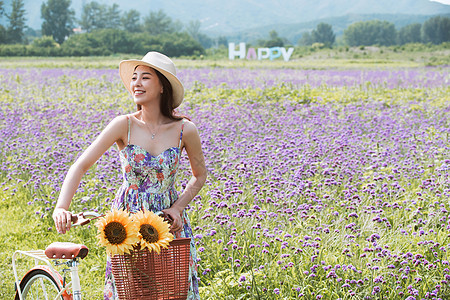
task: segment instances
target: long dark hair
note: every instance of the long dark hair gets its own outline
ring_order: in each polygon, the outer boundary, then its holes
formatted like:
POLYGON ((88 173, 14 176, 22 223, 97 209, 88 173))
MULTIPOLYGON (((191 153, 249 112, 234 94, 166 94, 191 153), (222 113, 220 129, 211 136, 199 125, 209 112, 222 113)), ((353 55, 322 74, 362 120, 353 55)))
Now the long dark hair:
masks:
MULTIPOLYGON (((190 119, 185 116, 175 115, 174 104, 173 106, 174 101, 172 85, 169 81, 162 73, 155 69, 153 69, 157 75, 161 84, 163 88, 163 92, 161 95, 161 103, 160 108, 162 115, 171 119, 172 120, 181 120, 184 118, 190 119)), ((137 111, 142 110, 141 104, 137 104, 137 111)))

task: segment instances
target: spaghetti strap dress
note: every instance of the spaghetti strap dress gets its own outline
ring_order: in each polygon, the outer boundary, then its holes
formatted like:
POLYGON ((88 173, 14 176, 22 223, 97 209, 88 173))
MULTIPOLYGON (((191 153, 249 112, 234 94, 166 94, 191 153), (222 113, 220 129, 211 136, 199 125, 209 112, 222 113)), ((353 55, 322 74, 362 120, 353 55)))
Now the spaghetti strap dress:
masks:
MULTIPOLYGON (((124 209, 131 213, 146 209, 155 212, 168 208, 178 199, 178 194, 174 186, 178 166, 180 162, 181 150, 181 144, 185 119, 182 120, 179 145, 167 149, 158 155, 154 156, 138 145, 130 144, 131 128, 131 121, 128 115, 128 138, 127 145, 119 153, 123 175, 123 183, 119 189, 112 204, 112 209, 124 209)), ((200 299, 198 287, 197 260, 196 248, 188 216, 185 210, 182 214, 183 227, 182 230, 176 233, 175 238, 184 237, 190 237, 189 285, 188 300, 196 300, 200 299)), ((115 287, 114 277, 112 273, 110 258, 108 256, 106 267, 104 298, 105 300, 118 299, 115 287)))

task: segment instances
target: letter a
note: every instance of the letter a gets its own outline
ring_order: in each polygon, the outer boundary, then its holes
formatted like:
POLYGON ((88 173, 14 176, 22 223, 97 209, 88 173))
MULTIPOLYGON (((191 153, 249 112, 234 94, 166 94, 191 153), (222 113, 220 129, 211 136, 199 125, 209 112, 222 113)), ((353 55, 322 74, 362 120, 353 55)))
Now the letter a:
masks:
POLYGON ((257 57, 256 53, 255 48, 249 48, 247 54, 247 58, 248 60, 253 59, 257 59, 257 57))

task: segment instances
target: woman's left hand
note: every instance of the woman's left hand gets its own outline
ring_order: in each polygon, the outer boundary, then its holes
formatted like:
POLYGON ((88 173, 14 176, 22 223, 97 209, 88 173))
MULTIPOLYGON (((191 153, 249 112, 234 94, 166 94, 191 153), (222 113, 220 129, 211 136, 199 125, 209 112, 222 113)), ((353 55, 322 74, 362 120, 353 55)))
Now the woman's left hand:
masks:
POLYGON ((174 233, 181 230, 183 225, 182 223, 181 212, 177 209, 173 207, 169 207, 171 208, 165 209, 162 211, 167 214, 173 221, 170 228, 170 232, 173 233, 174 233))

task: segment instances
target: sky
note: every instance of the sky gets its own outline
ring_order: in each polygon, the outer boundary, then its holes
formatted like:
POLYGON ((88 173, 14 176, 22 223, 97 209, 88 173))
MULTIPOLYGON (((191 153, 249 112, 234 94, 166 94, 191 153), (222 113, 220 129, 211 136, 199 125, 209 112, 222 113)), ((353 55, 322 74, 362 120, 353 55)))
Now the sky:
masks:
POLYGON ((439 2, 445 4, 450 5, 450 0, 431 0, 429 1, 439 2))
MULTIPOLYGON (((27 25, 34 29, 40 29, 42 21, 39 13, 27 13, 27 25)), ((49 1, 47 0, 24 0, 28 12, 40 12, 41 3, 49 1)), ((72 4, 71 8, 75 9, 77 11, 81 11, 83 4, 88 3, 95 0, 71 0, 72 4)), ((118 3, 125 2, 128 0, 96 0, 97 2, 105 4, 118 3)), ((3 0, 3 6, 6 11, 10 10, 12 0, 3 0)), ((450 0, 427 0, 433 2, 438 2, 450 6, 450 0)), ((6 26, 7 19, 4 15, 0 20, 0 25, 6 26)), ((252 2, 255 0, 246 0, 252 2)), ((412 1, 418 1, 416 0, 409 0, 412 1)), ((361 1, 366 1, 364 0, 358 0, 361 1)), ((152 0, 157 1, 159 0, 152 0)))

